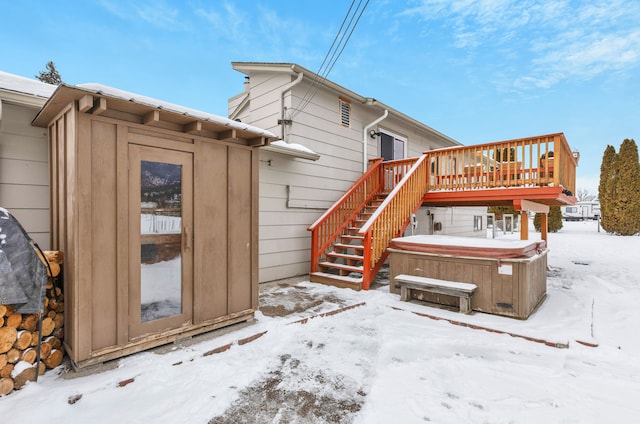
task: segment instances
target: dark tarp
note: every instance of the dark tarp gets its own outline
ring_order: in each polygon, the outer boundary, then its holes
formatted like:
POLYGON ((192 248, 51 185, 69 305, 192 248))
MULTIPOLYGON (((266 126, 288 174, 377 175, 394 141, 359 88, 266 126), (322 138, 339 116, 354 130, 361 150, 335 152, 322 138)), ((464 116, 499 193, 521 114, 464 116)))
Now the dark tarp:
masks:
POLYGON ((42 313, 44 308, 44 300, 47 278, 47 272, 45 266, 36 252, 36 246, 20 224, 7 210, 0 208, 0 304, 13 304, 17 313, 42 313))

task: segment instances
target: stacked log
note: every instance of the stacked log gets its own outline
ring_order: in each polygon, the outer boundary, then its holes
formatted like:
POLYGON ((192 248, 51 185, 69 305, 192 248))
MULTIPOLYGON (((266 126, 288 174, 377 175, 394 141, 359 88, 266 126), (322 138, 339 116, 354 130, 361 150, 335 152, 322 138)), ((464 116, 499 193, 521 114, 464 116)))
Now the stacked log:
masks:
MULTIPOLYGON (((27 382, 36 380, 36 369, 39 336, 38 325, 40 314, 22 314, 15 312, 13 305, 0 305, 0 396, 6 395, 16 389, 22 388, 27 382)), ((63 358, 63 351, 62 344, 64 332, 64 303, 60 279, 58 284, 54 284, 54 279, 59 277, 63 257, 61 252, 45 252, 45 256, 51 265, 51 273, 48 278, 44 303, 44 312, 42 316, 42 338, 40 342, 40 363, 37 371, 40 376, 48 369, 52 369, 61 365, 63 358)))

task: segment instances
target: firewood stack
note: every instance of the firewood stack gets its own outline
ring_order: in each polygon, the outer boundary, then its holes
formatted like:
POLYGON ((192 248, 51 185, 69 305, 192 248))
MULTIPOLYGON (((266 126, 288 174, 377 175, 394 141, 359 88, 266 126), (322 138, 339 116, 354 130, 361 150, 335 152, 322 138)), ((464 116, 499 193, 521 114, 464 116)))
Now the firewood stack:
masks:
MULTIPOLYGON (((38 328, 39 314, 24 314, 16 313, 12 305, 0 305, 0 396, 8 394, 14 390, 22 388, 28 381, 36 381, 36 369, 38 340, 39 336, 38 328)), ((47 282, 42 321, 42 339, 40 345, 40 362, 38 372, 40 376, 48 369, 54 368, 62 364, 63 352, 62 344, 64 329, 64 306, 60 271, 63 260, 63 254, 59 251, 44 251, 45 256, 50 265, 51 271, 47 282)))

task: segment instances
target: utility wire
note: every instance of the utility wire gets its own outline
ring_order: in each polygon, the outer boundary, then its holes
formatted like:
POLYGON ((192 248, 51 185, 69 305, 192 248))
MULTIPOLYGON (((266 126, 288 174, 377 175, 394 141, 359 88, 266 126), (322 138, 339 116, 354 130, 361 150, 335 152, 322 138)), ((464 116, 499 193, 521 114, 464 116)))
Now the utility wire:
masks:
POLYGON ((319 78, 324 79, 322 78, 323 68, 335 46, 348 18, 355 3, 355 0, 353 0, 346 14, 338 31, 335 36, 333 41, 322 62, 318 70, 314 76, 313 80, 304 95, 300 103, 299 109, 302 110, 306 105, 307 98, 311 93, 316 85, 321 83, 317 82, 319 78))
POLYGON ((352 15, 351 13, 356 0, 353 0, 333 41, 331 46, 325 56, 321 65, 312 82, 303 97, 298 107, 293 110, 290 117, 292 118, 306 108, 326 79, 340 57, 344 50, 360 20, 369 2, 369 0, 362 6, 363 0, 360 0, 352 15), (345 29, 345 24, 348 20, 348 23, 345 29))
POLYGON ((361 9, 355 24, 353 22, 356 15, 362 4, 362 0, 360 0, 353 14, 350 19, 349 16, 355 0, 353 0, 348 12, 344 19, 332 46, 326 55, 323 64, 326 62, 327 57, 331 54, 331 57, 324 71, 319 70, 301 102, 300 106, 293 112, 292 117, 294 116, 306 108, 328 76, 333 67, 344 50, 349 40, 368 4, 369 0, 365 4, 363 8, 361 9), (345 31, 341 36, 340 34, 347 19, 349 19, 349 22, 345 31), (335 42, 340 36, 340 39, 336 47, 335 42), (349 31, 349 34, 345 41, 346 31, 349 31), (317 79, 319 75, 320 80, 317 79), (335 46, 335 50, 332 48, 335 46))

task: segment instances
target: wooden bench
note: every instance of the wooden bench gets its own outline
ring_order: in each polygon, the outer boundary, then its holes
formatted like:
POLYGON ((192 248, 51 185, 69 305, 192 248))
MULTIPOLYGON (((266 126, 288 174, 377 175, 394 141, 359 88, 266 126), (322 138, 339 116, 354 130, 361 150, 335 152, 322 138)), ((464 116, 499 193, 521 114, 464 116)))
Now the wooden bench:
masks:
POLYGON ((404 274, 400 274, 395 277, 395 281, 399 284, 401 292, 400 297, 401 301, 410 301, 410 290, 417 290, 459 297, 460 312, 467 314, 471 312, 471 296, 477 287, 475 284, 448 281, 437 279, 404 274))

